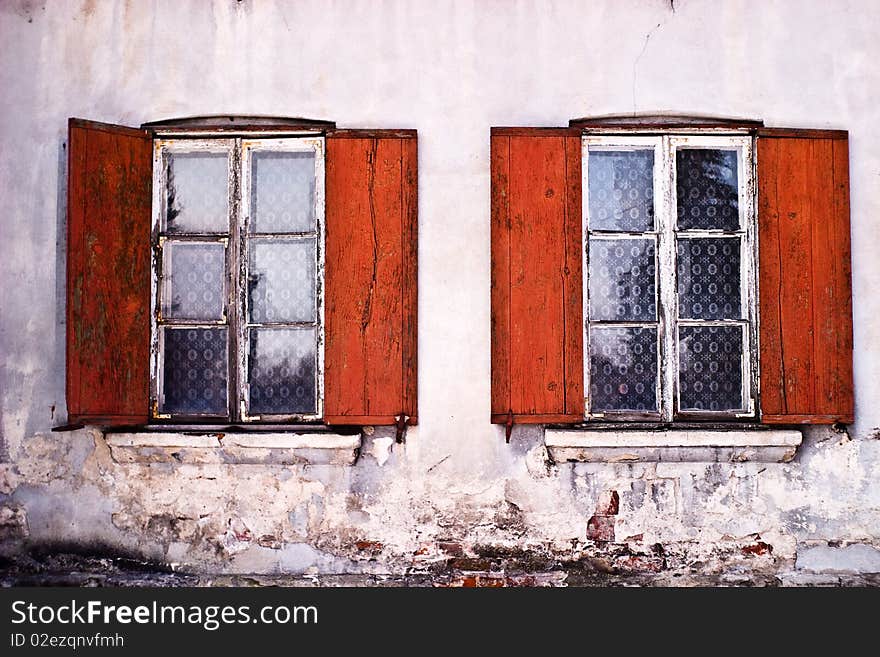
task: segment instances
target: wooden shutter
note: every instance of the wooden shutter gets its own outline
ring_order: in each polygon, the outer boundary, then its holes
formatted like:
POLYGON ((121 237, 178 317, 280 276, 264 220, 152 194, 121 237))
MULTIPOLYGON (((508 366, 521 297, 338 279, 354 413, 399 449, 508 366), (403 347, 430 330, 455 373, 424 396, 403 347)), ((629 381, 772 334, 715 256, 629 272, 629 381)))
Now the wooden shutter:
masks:
POLYGON ((578 422, 584 419, 583 366, 581 178, 581 139, 579 130, 555 129, 493 128, 491 138, 491 340, 492 368, 491 421, 504 424, 511 418, 517 423, 578 422))
POLYGON ((849 423, 854 420, 848 150, 847 132, 765 129, 759 130, 757 154, 759 213, 759 246, 761 414, 764 423, 809 424, 849 423))
POLYGON ((152 179, 152 142, 148 131, 70 118, 68 139, 69 161, 67 232, 67 367, 66 390, 69 422, 102 425, 142 424, 147 421, 149 404, 151 183, 152 179))
POLYGON ((417 423, 417 139, 415 130, 390 131, 336 130, 327 135, 326 178, 325 420, 326 424, 391 425, 401 414, 409 416, 409 425, 417 423))

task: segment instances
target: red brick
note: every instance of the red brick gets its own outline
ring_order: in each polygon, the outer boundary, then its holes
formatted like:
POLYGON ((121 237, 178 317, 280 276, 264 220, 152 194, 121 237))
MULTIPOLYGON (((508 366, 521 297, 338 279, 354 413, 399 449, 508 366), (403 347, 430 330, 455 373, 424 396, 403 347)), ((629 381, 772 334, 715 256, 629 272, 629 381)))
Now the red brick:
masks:
POLYGON ((586 535, 587 539, 599 542, 614 542, 614 534, 615 520, 614 516, 604 515, 594 515, 589 520, 587 526, 586 535))
POLYGON ((619 496, 617 490, 609 490, 600 494, 596 510, 596 515, 617 515, 619 511, 619 496))
POLYGON ((361 541, 356 541, 355 545, 358 550, 363 551, 377 552, 382 550, 384 546, 380 542, 368 540, 359 540, 361 541))
POLYGON ((741 548, 742 553, 746 555, 755 555, 759 556, 773 552, 773 546, 762 541, 756 541, 754 544, 748 545, 741 548))
POLYGON ((537 585, 537 581, 535 577, 531 575, 511 575, 506 578, 506 586, 513 587, 533 587, 537 585))
POLYGON ((662 570, 664 564, 662 558, 638 555, 631 555, 615 559, 614 566, 616 572, 630 573, 651 572, 655 573, 662 570))
POLYGON ((504 587, 505 583, 504 579, 499 577, 493 577, 479 576, 477 579, 477 585, 480 587, 491 588, 504 587))
POLYGON ((445 554, 451 556, 463 556, 464 554, 463 546, 459 543, 450 541, 438 541, 437 544, 438 549, 445 554))

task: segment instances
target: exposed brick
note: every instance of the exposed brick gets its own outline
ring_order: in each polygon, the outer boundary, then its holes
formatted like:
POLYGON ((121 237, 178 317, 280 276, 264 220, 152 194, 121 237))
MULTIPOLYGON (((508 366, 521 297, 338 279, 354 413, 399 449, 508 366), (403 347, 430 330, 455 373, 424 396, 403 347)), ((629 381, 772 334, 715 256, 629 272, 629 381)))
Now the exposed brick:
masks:
POLYGON ((614 516, 600 515, 594 515, 588 520, 586 535, 587 539, 599 542, 614 542, 614 534, 615 520, 614 516))
POLYGON ((379 552, 383 549, 384 545, 380 542, 368 540, 359 540, 361 541, 356 541, 355 545, 358 550, 361 551, 379 552))
POLYGON ((450 561, 449 565, 452 569, 466 571, 487 571, 491 569, 491 565, 490 561, 486 559, 470 558, 455 558, 450 561))
POLYGON ((429 555, 431 551, 427 545, 421 545, 413 554, 414 557, 420 557, 429 555))
POLYGON ((478 576, 477 579, 477 586, 487 588, 495 588, 502 587, 506 586, 504 578, 500 577, 496 577, 478 576))
POLYGON ((640 555, 629 555, 618 558, 614 562, 614 568, 616 572, 623 573, 637 573, 650 572, 654 573, 659 572, 664 569, 664 561, 661 557, 656 557, 640 555))
POLYGON ((229 524, 229 529, 233 534, 236 541, 243 542, 248 542, 254 540, 251 531, 240 518, 236 518, 234 519, 230 519, 229 524))
POLYGON ((512 575, 506 577, 506 585, 510 587, 533 587, 537 585, 537 581, 534 575, 512 575))
POLYGON ((617 490, 609 490, 601 493, 597 504, 596 515, 617 515, 619 511, 619 496, 617 490))
POLYGON ((463 546, 459 543, 451 541, 438 541, 437 544, 438 549, 445 554, 451 556, 464 556, 464 551, 463 546))
POLYGON ((753 544, 747 545, 741 548, 742 553, 746 555, 755 555, 759 556, 765 554, 772 553, 773 549, 772 545, 759 540, 753 544))

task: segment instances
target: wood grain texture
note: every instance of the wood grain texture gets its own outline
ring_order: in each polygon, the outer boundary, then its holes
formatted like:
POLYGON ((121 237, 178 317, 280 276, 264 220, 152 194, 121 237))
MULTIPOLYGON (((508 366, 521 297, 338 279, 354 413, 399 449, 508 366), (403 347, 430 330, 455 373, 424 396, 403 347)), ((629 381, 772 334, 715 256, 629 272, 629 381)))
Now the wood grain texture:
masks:
MULTIPOLYGON (((521 414, 513 413, 514 424, 567 424, 584 422, 584 418, 583 414, 521 414)), ((505 414, 491 414, 491 423, 496 424, 506 424, 509 415, 505 414)))
POLYGON ((372 131, 357 139, 347 130, 345 136, 327 135, 326 196, 325 422, 338 424, 359 423, 359 418, 370 418, 372 424, 393 424, 393 418, 403 412, 416 419, 417 346, 416 341, 417 269, 417 199, 414 187, 417 181, 417 156, 414 145, 395 135, 376 137, 372 131))
POLYGON ((564 413, 564 354, 565 326, 562 272, 565 262, 565 160, 564 137, 530 137, 511 137, 510 152, 510 260, 511 278, 510 301, 510 355, 511 407, 515 413, 564 413))
POLYGON ((492 135, 490 145, 491 191, 491 223, 490 230, 491 252, 491 414, 507 414, 511 407, 510 396, 510 238, 509 191, 509 159, 510 137, 492 135))
POLYGON ((854 416, 851 412, 850 414, 812 415, 785 414, 779 415, 762 415, 761 420, 764 424, 785 425, 812 424, 851 424, 854 420, 854 416))
POLYGON ((581 238, 580 137, 568 129, 504 129, 493 129, 491 138, 492 228, 492 421, 504 423, 511 411, 515 422, 567 422, 583 420, 583 382, 581 238))
MULTIPOLYGON (((345 415, 325 415, 323 419, 324 424, 334 426, 390 426, 396 424, 398 414, 378 415, 356 415, 349 414, 345 415)), ((411 415, 406 424, 411 426, 416 425, 418 419, 416 415, 411 415)))
POLYGON ((827 137, 824 130, 807 137, 799 130, 799 136, 761 137, 758 142, 761 412, 766 423, 831 423, 853 418, 852 365, 852 331, 848 160, 846 140, 827 137))
POLYGON ((490 136, 506 136, 511 137, 515 136, 534 137, 544 136, 546 137, 553 136, 564 137, 578 135, 579 131, 573 130, 569 128, 553 127, 492 127, 490 130, 490 136))
POLYGON ((402 366, 403 412, 410 417, 409 424, 417 424, 418 388, 418 342, 417 338, 418 332, 418 152, 416 139, 405 139, 401 141, 402 157, 402 263, 403 267, 402 286, 402 366))
POLYGON ((152 142, 147 132, 130 128, 71 119, 69 123, 69 166, 67 230, 68 245, 67 288, 67 404, 69 421, 103 425, 123 425, 140 424, 147 422, 149 409, 150 287, 150 231, 152 164, 152 142))
POLYGON ((830 383, 828 390, 820 390, 819 399, 824 398, 824 412, 841 414, 853 423, 855 408, 853 358, 852 256, 851 247, 851 221, 849 159, 848 139, 837 139, 832 142, 833 191, 834 201, 831 209, 836 219, 831 225, 835 228, 830 235, 836 255, 833 259, 835 266, 829 272, 827 289, 833 309, 831 313, 837 321, 830 322, 820 334, 822 340, 821 345, 829 364, 822 365, 832 371, 824 379, 830 383), (834 326, 833 331, 827 327, 834 326))
POLYGON ((358 140, 367 139, 417 139, 417 130, 413 129, 334 129, 327 132, 327 136, 336 139, 354 139, 358 140))
POLYGON ((565 263, 562 271, 564 326, 565 331, 564 350, 565 413, 583 418, 585 409, 583 353, 584 344, 583 315, 583 285, 582 266, 583 262, 582 201, 582 144, 580 136, 566 136, 565 141, 565 196, 566 200, 564 236, 565 244, 565 263))

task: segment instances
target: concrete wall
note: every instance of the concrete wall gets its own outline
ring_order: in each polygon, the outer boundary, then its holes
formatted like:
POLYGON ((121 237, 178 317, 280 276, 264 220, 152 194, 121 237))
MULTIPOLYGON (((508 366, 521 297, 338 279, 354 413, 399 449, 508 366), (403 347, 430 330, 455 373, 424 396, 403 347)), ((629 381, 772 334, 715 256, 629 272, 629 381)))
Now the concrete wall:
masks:
POLYGON ((880 294, 880 267, 875 238, 880 230, 880 108, 873 98, 880 83, 880 6, 871 0, 801 1, 598 0, 594 2, 284 2, 280 0, 68 1, 4 0, 0 7, 0 182, 3 204, 0 250, 0 428, 8 462, 0 467, 0 522, 9 555, 50 544, 125 553, 200 571, 319 573, 355 572, 549 570, 562 561, 572 573, 637 573, 669 582, 717 575, 726 581, 804 581, 880 571, 880 294), (769 125, 850 129, 854 291, 856 422, 847 433, 812 431, 790 464, 547 464, 539 430, 516 430, 511 446, 489 423, 489 127, 493 125, 565 125, 570 117, 653 110, 761 118, 769 125), (72 116, 131 125, 168 117, 222 112, 291 115, 333 119, 344 127, 405 127, 419 130, 419 426, 387 456, 371 436, 355 466, 116 464, 98 432, 48 433, 64 419, 64 243, 66 118, 72 116), (612 543, 589 541, 586 524, 615 490, 621 500, 612 543))

